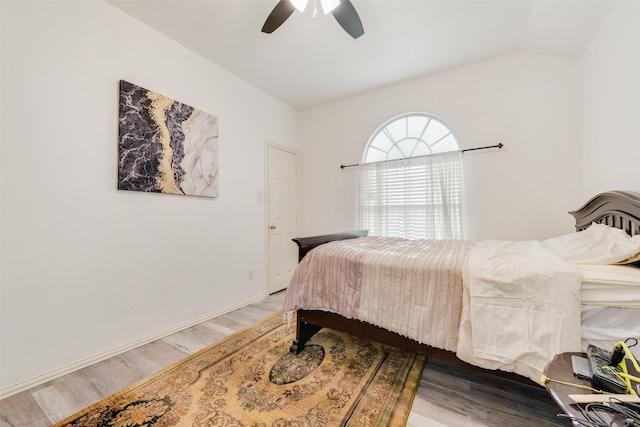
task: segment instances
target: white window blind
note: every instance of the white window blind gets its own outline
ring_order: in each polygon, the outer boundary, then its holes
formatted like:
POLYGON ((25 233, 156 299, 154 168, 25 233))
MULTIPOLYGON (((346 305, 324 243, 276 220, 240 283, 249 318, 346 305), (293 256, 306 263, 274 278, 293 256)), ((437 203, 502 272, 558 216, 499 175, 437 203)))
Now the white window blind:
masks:
POLYGON ((416 239, 420 238, 439 239, 462 239, 461 152, 453 152, 412 158, 360 165, 360 209, 361 227, 369 230, 370 235, 376 235, 416 239))

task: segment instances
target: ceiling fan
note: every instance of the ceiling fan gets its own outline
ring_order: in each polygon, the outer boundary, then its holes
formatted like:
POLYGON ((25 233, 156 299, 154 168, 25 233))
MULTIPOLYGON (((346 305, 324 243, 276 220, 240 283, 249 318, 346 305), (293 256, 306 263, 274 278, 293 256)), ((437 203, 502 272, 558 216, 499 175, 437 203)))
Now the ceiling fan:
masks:
MULTIPOLYGON (((322 8, 325 14, 331 13, 345 31, 355 39, 364 34, 363 26, 358 14, 350 0, 320 0, 322 8)), ((282 25, 293 13, 296 9, 302 12, 306 7, 309 0, 279 0, 263 25, 262 32, 270 34, 282 25)), ((313 15, 316 16, 318 0, 313 0, 313 15)))

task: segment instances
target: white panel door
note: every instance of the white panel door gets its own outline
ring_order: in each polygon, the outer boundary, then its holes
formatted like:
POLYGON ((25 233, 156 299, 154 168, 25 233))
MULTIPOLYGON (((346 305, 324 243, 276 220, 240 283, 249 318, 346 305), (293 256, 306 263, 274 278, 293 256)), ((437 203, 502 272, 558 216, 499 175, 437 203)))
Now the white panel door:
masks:
POLYGON ((292 240, 297 234, 297 154, 268 144, 267 148, 268 198, 268 238, 269 292, 273 293, 288 287, 292 275, 297 263, 297 246, 292 240))

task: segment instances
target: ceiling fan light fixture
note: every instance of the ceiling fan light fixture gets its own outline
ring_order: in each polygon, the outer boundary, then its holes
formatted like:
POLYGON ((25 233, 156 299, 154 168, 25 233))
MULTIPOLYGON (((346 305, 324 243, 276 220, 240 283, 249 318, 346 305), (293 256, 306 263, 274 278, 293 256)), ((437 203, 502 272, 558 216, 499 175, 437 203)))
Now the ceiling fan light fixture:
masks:
POLYGON ((289 0, 291 3, 298 11, 303 12, 305 9, 308 3, 308 0, 289 0))
MULTIPOLYGON (((339 24, 352 38, 356 39, 364 34, 364 28, 357 12, 350 0, 320 0, 323 10, 325 14, 331 13, 339 24)), ((310 0, 279 0, 267 18, 262 28, 262 32, 270 34, 281 26, 296 10, 303 12, 310 0)), ((313 16, 316 17, 318 6, 318 0, 313 0, 313 16)))
POLYGON ((325 15, 331 12, 340 4, 340 0, 321 0, 321 4, 323 11, 325 15))

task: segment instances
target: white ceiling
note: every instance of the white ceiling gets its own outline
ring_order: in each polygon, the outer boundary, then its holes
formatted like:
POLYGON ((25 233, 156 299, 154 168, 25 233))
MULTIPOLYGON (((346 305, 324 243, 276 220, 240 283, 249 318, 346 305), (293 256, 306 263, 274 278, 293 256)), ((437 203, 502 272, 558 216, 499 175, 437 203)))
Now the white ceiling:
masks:
POLYGON ((547 54, 577 59, 588 45, 611 9, 613 0, 351 0, 363 21, 365 34, 355 41, 341 28, 333 17, 320 13, 314 19, 310 6, 304 13, 296 12, 271 35, 260 32, 265 19, 279 0, 107 0, 114 6, 298 110, 303 110, 365 91, 474 62, 513 53, 524 52, 547 54))

